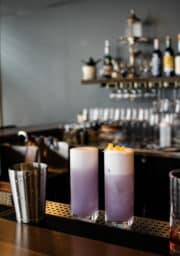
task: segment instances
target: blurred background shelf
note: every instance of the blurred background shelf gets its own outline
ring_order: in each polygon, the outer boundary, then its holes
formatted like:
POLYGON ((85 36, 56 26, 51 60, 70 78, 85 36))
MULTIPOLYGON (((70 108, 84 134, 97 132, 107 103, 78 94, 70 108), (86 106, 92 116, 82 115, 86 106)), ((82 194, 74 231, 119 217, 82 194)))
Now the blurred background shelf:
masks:
POLYGON ((144 78, 140 78, 136 77, 138 78, 128 79, 124 78, 120 79, 101 79, 87 80, 83 80, 82 78, 81 83, 83 85, 99 85, 97 84, 105 85, 109 84, 114 85, 112 84, 117 85, 126 83, 129 84, 136 84, 134 83, 142 84, 146 84, 154 86, 155 85, 162 85, 163 89, 165 87, 174 86, 174 85, 178 87, 180 86, 180 77, 156 77, 144 78))

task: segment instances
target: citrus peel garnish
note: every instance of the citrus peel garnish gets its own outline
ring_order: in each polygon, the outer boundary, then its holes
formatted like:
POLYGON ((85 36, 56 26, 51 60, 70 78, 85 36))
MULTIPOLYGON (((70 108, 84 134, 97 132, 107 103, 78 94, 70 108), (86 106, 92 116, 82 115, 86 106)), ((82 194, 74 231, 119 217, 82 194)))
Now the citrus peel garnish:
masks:
POLYGON ((106 151, 112 150, 115 151, 125 151, 126 148, 123 146, 114 145, 111 143, 109 143, 105 150, 106 151))

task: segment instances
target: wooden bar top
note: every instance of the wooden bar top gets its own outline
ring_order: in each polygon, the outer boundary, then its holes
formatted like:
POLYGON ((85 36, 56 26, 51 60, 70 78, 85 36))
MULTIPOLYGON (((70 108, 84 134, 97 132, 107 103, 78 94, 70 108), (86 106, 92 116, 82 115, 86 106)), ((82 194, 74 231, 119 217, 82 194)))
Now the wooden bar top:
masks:
POLYGON ((55 256, 65 256, 106 256, 120 256, 118 255, 127 256, 156 256, 160 254, 156 254, 137 250, 102 242, 80 237, 58 232, 53 231, 38 227, 25 224, 19 224, 15 222, 3 219, 0 219, 0 255, 3 256, 55 256))

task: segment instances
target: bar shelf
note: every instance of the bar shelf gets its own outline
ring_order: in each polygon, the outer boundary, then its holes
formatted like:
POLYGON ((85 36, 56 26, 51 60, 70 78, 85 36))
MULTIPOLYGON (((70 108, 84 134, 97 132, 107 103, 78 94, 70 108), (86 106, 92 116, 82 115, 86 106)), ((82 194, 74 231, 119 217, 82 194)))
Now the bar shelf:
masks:
POLYGON ((124 84, 136 86, 136 84, 140 85, 143 87, 154 88, 158 87, 159 88, 171 88, 169 87, 175 88, 179 88, 180 86, 180 77, 154 77, 144 78, 140 78, 136 77, 138 78, 129 79, 125 78, 119 79, 102 79, 84 80, 82 78, 81 83, 83 85, 99 85, 106 86, 104 85, 119 86, 124 84))

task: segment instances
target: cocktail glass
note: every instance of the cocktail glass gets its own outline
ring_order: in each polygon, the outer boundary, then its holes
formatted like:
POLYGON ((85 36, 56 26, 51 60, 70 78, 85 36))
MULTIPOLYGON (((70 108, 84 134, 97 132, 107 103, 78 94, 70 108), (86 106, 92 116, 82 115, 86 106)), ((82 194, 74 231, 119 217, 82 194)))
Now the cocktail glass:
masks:
POLYGON ((78 218, 87 219, 92 221, 96 221, 98 214, 98 149, 95 147, 78 147, 70 149, 70 172, 71 194, 71 210, 72 216, 78 218))
POLYGON ((104 154, 105 179, 105 221, 108 223, 117 224, 121 224, 124 226, 131 226, 133 222, 134 208, 134 153, 132 149, 127 148, 121 151, 111 150, 106 150, 104 154))

